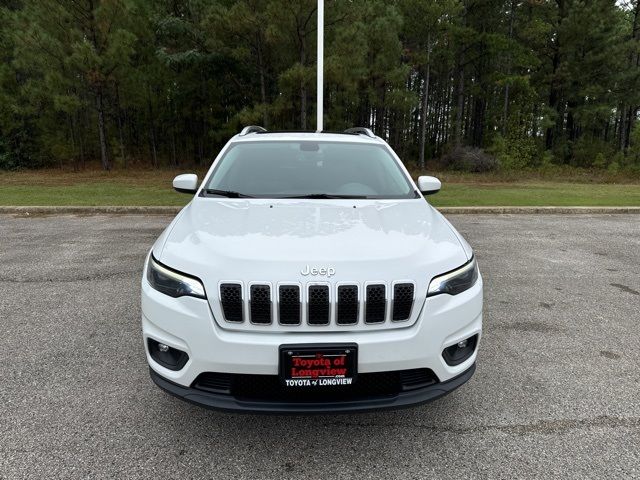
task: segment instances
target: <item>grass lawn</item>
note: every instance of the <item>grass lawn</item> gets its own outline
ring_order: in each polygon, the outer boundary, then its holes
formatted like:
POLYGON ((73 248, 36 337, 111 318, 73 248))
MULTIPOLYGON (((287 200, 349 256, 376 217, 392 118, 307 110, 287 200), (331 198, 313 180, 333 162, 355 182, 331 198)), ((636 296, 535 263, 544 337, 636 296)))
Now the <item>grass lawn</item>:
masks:
POLYGON ((545 183, 522 182, 514 184, 469 184, 443 183, 442 191, 430 198, 430 202, 436 206, 640 206, 640 185, 626 184, 586 184, 545 182, 545 183))
MULTIPOLYGON (((190 196, 175 192, 171 187, 171 180, 179 172, 171 170, 140 170, 104 172, 92 169, 79 172, 52 169, 38 171, 0 172, 0 205, 115 205, 184 205, 190 196)), ((593 178, 572 179, 563 177, 556 179, 531 177, 517 178, 505 178, 486 175, 444 173, 439 175, 444 184, 441 192, 431 197, 430 201, 437 206, 640 206, 640 182, 621 179, 622 183, 595 183, 593 178)))

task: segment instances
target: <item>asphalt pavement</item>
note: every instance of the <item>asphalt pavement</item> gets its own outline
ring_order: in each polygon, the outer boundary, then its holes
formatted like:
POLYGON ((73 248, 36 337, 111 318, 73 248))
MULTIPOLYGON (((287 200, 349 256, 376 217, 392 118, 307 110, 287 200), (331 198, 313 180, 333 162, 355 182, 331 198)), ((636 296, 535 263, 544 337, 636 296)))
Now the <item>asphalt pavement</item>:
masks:
POLYGON ((449 218, 474 247, 485 282, 485 330, 476 375, 454 393, 425 406, 397 411, 351 415, 296 417, 223 414, 183 403, 156 388, 149 379, 139 327, 139 284, 144 254, 171 218, 166 216, 18 216, 0 215, 0 478, 188 478, 313 479, 498 478, 640 478, 640 215, 454 215, 449 218))

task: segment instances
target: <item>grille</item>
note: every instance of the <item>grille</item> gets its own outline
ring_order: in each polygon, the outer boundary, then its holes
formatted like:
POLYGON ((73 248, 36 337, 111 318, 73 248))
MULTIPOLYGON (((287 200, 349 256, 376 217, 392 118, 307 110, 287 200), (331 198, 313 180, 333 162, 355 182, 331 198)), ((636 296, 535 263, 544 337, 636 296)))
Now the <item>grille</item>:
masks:
POLYGON ((301 312, 300 289, 298 285, 281 285, 279 288, 279 320, 282 325, 296 325, 300 324, 301 320, 300 316, 301 312))
POLYGON ((250 290, 250 302, 251 322, 257 324, 271 324, 271 300, 270 285, 251 285, 250 290))
POLYGON ((309 387, 302 389, 289 389, 282 385, 277 375, 225 374, 221 373, 207 372, 200 374, 191 387, 214 393, 230 395, 240 400, 251 401, 264 401, 301 403, 343 401, 380 398, 394 396, 403 391, 421 388, 438 383, 438 377, 429 369, 413 369, 415 370, 392 371, 359 374, 353 384, 348 386, 324 387, 309 387))
POLYGON ((377 329, 390 328, 398 328, 390 324, 392 320, 398 322, 412 318, 412 312, 415 299, 415 285, 407 281, 393 284, 376 283, 361 285, 356 283, 333 285, 312 282, 306 285, 281 283, 274 287, 267 283, 252 283, 246 286, 239 282, 230 281, 220 284, 220 305, 224 320, 230 323, 243 324, 235 328, 243 330, 250 329, 252 325, 276 328, 280 326, 295 327, 345 327, 377 329))
POLYGON ((407 283, 399 283, 394 285, 393 306, 393 310, 392 319, 395 321, 407 320, 409 318, 413 304, 414 288, 413 284, 407 283))
POLYGON ((325 285, 311 285, 308 289, 308 323, 311 325, 327 325, 329 322, 330 309, 329 294, 329 287, 325 285))
POLYGON ((339 285, 337 292, 337 315, 336 320, 339 325, 348 325, 357 323, 358 319, 358 287, 355 285, 339 285))
POLYGON ((226 320, 230 322, 243 322, 243 311, 242 288, 240 284, 235 284, 227 283, 220 286, 220 295, 223 312, 226 320))
POLYGON ((374 285, 368 285, 366 288, 366 308, 365 319, 366 323, 379 323, 384 322, 386 314, 386 295, 385 297, 386 290, 385 285, 379 284, 374 285))

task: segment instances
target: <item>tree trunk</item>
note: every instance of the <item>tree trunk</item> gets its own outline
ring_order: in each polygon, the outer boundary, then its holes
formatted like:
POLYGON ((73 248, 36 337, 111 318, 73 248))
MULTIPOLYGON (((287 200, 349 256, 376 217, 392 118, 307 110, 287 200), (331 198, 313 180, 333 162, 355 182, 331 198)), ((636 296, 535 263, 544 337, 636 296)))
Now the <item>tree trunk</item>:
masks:
POLYGON ((149 126, 149 135, 150 147, 152 158, 152 166, 157 169, 158 163, 156 141, 156 137, 155 124, 152 105, 150 94, 147 99, 148 112, 150 121, 149 126))
MULTIPOLYGON (((86 166, 85 151, 85 144, 84 139, 83 130, 81 127, 79 130, 79 140, 80 156, 81 168, 84 170, 86 166)), ((88 112, 88 108, 84 108, 82 113, 84 114, 84 123, 81 118, 78 119, 81 125, 88 125, 89 123, 88 112)))
POLYGON ((484 130, 485 120, 486 100, 480 96, 474 97, 473 112, 473 125, 471 130, 473 135, 472 142, 473 146, 478 147, 482 147, 483 136, 484 130))
POLYGON ((561 42, 559 36, 559 31, 563 20, 565 16, 565 0, 555 0, 558 7, 558 22, 554 45, 554 51, 552 63, 552 73, 550 82, 549 107, 556 112, 556 122, 555 126, 547 128, 545 142, 546 150, 552 150, 555 140, 555 134, 561 132, 564 123, 563 112, 559 112, 560 98, 560 87, 557 73, 560 65, 560 54, 561 42))
MULTIPOLYGON (((453 138, 455 147, 459 147, 462 143, 463 127, 463 114, 465 99, 465 45, 463 44, 458 47, 458 51, 454 76, 456 79, 456 106, 454 127, 453 138)), ((465 1, 462 14, 462 26, 467 27, 467 17, 468 11, 465 1)))
POLYGON ((462 52, 459 57, 457 68, 457 74, 456 109, 456 113, 454 129, 454 143, 457 148, 462 144, 462 127, 463 123, 464 97, 464 84, 465 78, 463 61, 464 63, 464 55, 462 52))
POLYGON ((260 82, 260 89, 262 106, 263 114, 262 113, 263 121, 263 127, 268 129, 268 125, 269 121, 268 116, 268 110, 266 94, 265 69, 261 47, 259 45, 258 50, 259 78, 260 82))
POLYGON ((72 154, 73 170, 78 172, 78 156, 76 153, 76 140, 75 123, 74 119, 75 115, 73 113, 69 115, 70 137, 72 148, 72 154))
POLYGON ((172 98, 169 105, 171 112, 172 121, 171 124, 171 162, 173 167, 178 167, 178 162, 176 149, 177 137, 177 128, 178 122, 176 112, 175 100, 172 98))
MULTIPOLYGON (((625 123, 624 139, 621 143, 622 150, 626 152, 630 146, 632 129, 637 119, 638 105, 628 107, 627 118, 625 123)), ((640 40, 640 0, 636 0, 636 3, 634 13, 634 18, 632 30, 632 40, 636 41, 640 40)), ((631 68, 637 70, 640 65, 640 56, 635 50, 631 55, 630 62, 631 68)))
POLYGON ((152 164, 153 168, 157 168, 158 166, 156 139, 155 127, 152 122, 149 133, 150 137, 149 136, 150 144, 150 148, 152 156, 152 164))
POLYGON ((620 145, 619 147, 620 151, 626 152, 630 144, 630 135, 631 131, 634 121, 635 116, 633 112, 634 108, 629 106, 621 110, 620 137, 620 145))
POLYGON ((303 82, 300 87, 300 112, 301 130, 305 131, 307 127, 306 122, 307 99, 306 88, 303 82))
POLYGON ((572 141, 576 139, 575 126, 573 111, 575 106, 575 102, 568 102, 568 110, 566 124, 566 134, 568 139, 572 141))
MULTIPOLYGON (((508 115, 509 100, 510 90, 510 85, 508 79, 505 85, 504 103, 503 106, 502 133, 505 137, 507 133, 508 115)), ((511 4, 509 20, 509 32, 508 37, 511 42, 513 35, 513 29, 516 5, 517 0, 512 0, 511 4)), ((507 75, 511 75, 511 66, 512 60, 510 52, 507 61, 507 75)))
MULTIPOLYGON (((559 53, 557 49, 552 61, 553 69, 552 78, 551 80, 549 98, 549 107, 555 111, 557 116, 557 117, 561 116, 558 111, 559 99, 559 90, 555 76, 556 76, 559 65, 559 53)), ((545 138, 545 146, 546 150, 552 150, 554 143, 554 135, 556 128, 556 126, 551 126, 547 128, 545 138)), ((556 125, 560 120, 556 117, 556 125)))
MULTIPOLYGON (((299 93, 300 97, 300 120, 301 130, 305 131, 307 127, 306 124, 307 98, 306 82, 303 76, 300 81, 300 89, 299 93)), ((305 61, 305 54, 304 39, 300 39, 300 63, 302 67, 302 71, 304 71, 305 61)))
POLYGON ((424 82, 425 83, 424 90, 424 94, 422 106, 422 118, 420 135, 419 158, 419 166, 422 171, 425 167, 425 157, 426 135, 428 115, 428 107, 429 97, 431 65, 430 64, 431 42, 431 33, 429 33, 427 40, 427 57, 426 72, 424 82))
POLYGON ((171 142, 171 154, 172 166, 176 167, 178 166, 176 150, 176 136, 175 131, 176 130, 172 129, 171 142))
POLYGON ((99 86, 96 95, 96 105, 98 116, 98 125, 101 156, 101 162, 103 170, 111 170, 111 163, 109 157, 108 146, 108 142, 105 129, 105 121, 102 86, 99 86))
POLYGON ((117 114, 118 130, 121 156, 123 161, 124 167, 126 169, 128 165, 126 153, 125 149, 122 116, 122 110, 120 104, 119 93, 119 89, 116 83, 116 100, 117 114))

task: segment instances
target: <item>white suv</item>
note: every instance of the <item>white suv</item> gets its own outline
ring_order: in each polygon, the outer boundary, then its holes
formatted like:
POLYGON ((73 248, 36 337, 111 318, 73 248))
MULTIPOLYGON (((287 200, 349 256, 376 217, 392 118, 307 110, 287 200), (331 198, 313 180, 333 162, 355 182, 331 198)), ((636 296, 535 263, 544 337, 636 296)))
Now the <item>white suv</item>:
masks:
POLYGON ((194 174, 179 175, 173 182, 175 190, 196 195, 157 239, 146 261, 142 284, 142 328, 151 377, 159 387, 180 398, 207 407, 227 410, 279 412, 355 411, 413 405, 438 398, 466 382, 474 372, 482 322, 482 280, 470 246, 440 213, 420 195, 438 192, 441 183, 433 177, 419 177, 417 187, 393 149, 367 129, 358 128, 339 133, 270 133, 260 127, 247 127, 223 148, 200 186, 194 174))

